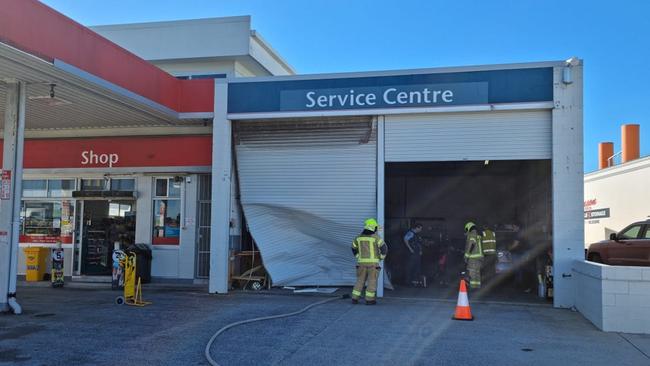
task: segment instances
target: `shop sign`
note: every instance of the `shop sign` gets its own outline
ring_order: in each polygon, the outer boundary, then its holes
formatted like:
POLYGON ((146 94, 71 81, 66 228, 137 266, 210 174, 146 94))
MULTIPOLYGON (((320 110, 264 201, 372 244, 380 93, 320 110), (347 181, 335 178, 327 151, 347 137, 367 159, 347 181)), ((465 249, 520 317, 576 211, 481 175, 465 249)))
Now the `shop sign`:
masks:
POLYGON ((7 200, 11 199, 11 170, 2 170, 0 192, 0 199, 3 200, 7 200))
POLYGON ((584 212, 584 219, 587 220, 592 220, 596 219, 609 218, 610 216, 610 208, 603 208, 601 209, 595 209, 587 211, 584 212))
POLYGON ((25 140, 24 156, 24 168, 29 169, 88 168, 103 168, 107 169, 116 168, 145 167, 174 167, 181 166, 185 167, 210 166, 212 155, 212 136, 208 135, 198 136, 163 136, 141 137, 114 137, 47 139, 31 139, 25 140))

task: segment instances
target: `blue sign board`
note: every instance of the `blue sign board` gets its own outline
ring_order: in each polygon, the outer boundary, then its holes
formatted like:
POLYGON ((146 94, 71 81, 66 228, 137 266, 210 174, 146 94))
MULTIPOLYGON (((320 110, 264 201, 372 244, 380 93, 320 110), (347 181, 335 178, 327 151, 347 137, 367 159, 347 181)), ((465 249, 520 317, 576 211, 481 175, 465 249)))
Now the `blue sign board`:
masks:
POLYGON ((228 113, 241 113, 376 109, 399 108, 414 108, 505 103, 553 101, 553 68, 543 68, 514 69, 468 72, 378 76, 368 76, 344 78, 280 80, 274 81, 230 82, 228 88, 228 113))

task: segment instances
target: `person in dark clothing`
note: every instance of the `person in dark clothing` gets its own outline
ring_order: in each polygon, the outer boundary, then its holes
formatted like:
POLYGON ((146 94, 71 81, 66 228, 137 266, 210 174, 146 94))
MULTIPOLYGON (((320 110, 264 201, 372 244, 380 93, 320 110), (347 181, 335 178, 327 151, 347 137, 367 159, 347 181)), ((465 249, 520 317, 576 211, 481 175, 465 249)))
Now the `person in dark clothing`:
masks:
POLYGON ((527 267, 528 265, 528 245, 524 236, 522 228, 519 224, 513 224, 513 230, 515 234, 512 242, 508 248, 512 256, 515 272, 515 282, 516 286, 523 288, 526 293, 532 292, 532 288, 530 285, 528 277, 529 271, 527 267))
POLYGON ((419 286, 421 283, 421 268, 422 246, 422 239, 418 234, 422 231, 423 227, 422 224, 415 223, 412 228, 407 231, 403 238, 403 241, 408 251, 408 260, 407 269, 408 273, 407 280, 409 285, 414 286, 419 286))

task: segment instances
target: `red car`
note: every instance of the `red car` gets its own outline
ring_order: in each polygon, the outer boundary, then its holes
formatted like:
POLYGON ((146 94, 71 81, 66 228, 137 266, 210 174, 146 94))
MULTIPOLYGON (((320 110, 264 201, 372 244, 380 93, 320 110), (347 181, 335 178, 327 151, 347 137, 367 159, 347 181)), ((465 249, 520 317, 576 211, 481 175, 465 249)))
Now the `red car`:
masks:
POLYGON ((644 266, 650 266, 650 220, 635 222, 619 232, 610 235, 610 239, 590 245, 587 254, 587 260, 600 263, 611 265, 644 266))

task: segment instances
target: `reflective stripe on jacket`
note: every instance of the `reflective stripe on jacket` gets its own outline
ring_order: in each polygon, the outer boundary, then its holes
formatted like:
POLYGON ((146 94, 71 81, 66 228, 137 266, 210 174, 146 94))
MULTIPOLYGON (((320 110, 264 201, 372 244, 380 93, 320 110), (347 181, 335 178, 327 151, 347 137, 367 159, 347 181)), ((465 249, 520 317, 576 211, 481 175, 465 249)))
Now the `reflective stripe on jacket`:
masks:
POLYGON ((496 238, 495 234, 492 230, 488 229, 483 231, 482 235, 481 244, 483 251, 483 255, 492 255, 496 254, 496 238))
POLYGON ((357 262, 361 264, 366 263, 379 263, 379 261, 385 259, 387 248, 384 241, 376 235, 368 236, 363 235, 356 237, 352 244, 353 249, 356 253, 357 262))
POLYGON ((479 259, 483 258, 483 251, 481 245, 481 237, 476 231, 472 230, 467 236, 467 239, 465 251, 465 258, 470 259, 479 259))

